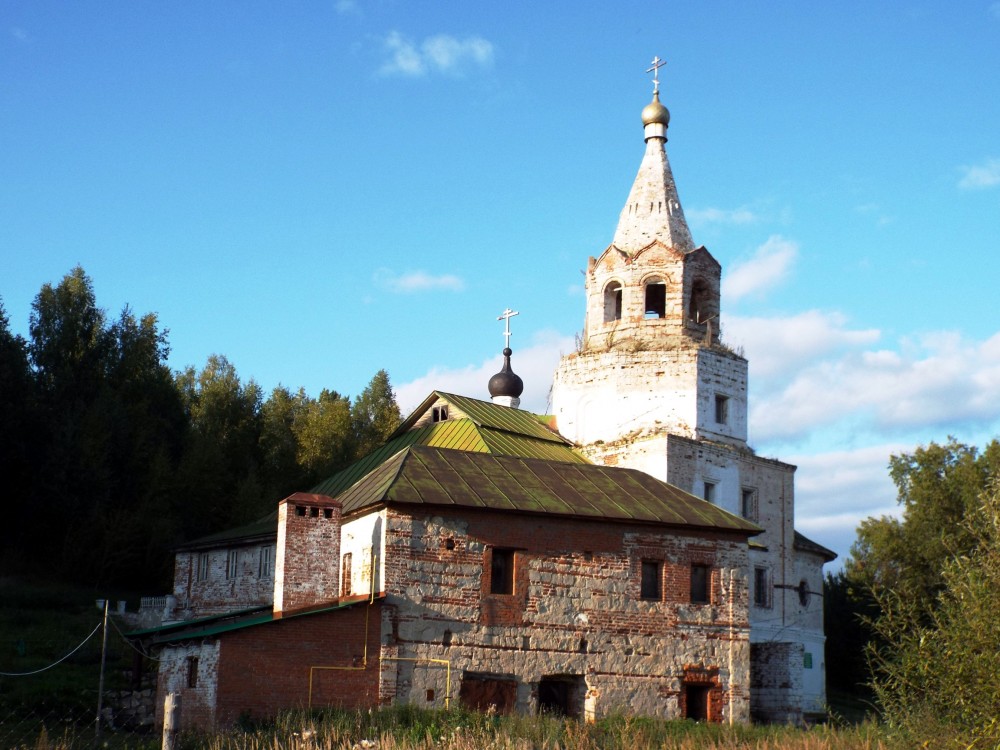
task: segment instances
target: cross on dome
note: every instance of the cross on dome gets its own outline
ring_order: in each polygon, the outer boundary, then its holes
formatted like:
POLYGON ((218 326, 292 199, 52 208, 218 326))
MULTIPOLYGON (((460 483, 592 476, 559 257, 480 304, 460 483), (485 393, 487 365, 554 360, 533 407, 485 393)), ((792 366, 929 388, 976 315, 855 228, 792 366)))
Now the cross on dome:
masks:
POLYGON ((505 348, 509 348, 510 338, 511 334, 510 329, 510 318, 519 314, 519 312, 511 310, 510 308, 506 308, 504 312, 496 320, 505 320, 505 329, 504 333, 505 339, 505 348))
POLYGON ((654 56, 651 67, 646 70, 647 73, 652 72, 653 74, 654 94, 658 93, 659 82, 658 75, 658 69, 666 65, 666 60, 661 60, 658 56, 654 56))

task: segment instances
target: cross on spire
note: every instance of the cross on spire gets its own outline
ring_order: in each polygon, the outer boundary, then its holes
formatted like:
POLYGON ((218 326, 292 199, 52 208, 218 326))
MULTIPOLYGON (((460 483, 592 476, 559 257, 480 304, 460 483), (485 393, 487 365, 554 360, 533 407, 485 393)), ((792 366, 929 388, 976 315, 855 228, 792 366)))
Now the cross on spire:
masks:
POLYGON ((651 67, 646 70, 647 73, 652 72, 653 74, 654 94, 658 93, 659 82, 658 75, 658 69, 666 65, 666 61, 654 56, 651 67))
POLYGON ((510 318, 519 314, 519 312, 511 310, 510 308, 506 308, 504 312, 496 320, 505 320, 505 330, 504 334, 505 338, 505 348, 510 348, 509 343, 511 334, 510 329, 510 318))

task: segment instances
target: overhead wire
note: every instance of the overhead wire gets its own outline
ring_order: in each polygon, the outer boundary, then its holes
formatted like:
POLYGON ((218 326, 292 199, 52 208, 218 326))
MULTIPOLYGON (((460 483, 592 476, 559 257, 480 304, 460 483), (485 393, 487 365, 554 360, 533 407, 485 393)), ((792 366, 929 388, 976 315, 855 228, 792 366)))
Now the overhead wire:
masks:
POLYGON ((37 670, 27 672, 15 673, 0 672, 0 676, 11 677, 31 676, 48 670, 56 666, 69 658, 83 647, 96 633, 101 627, 103 623, 99 622, 87 637, 77 646, 74 649, 58 660, 47 666, 37 670))

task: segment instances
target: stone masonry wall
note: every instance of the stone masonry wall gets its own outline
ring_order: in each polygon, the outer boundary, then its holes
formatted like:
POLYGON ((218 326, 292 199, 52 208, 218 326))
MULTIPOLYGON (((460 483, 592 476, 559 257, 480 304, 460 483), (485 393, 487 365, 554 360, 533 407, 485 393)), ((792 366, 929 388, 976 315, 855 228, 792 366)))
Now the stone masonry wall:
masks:
POLYGON ((198 551, 184 550, 176 553, 173 594, 177 603, 172 619, 179 620, 207 616, 260 605, 268 605, 272 602, 274 583, 273 577, 275 546, 273 542, 223 547, 198 551))
POLYGON ((383 632, 383 656, 408 660, 383 664, 382 698, 441 707, 446 693, 446 671, 428 659, 446 660, 452 672, 451 699, 458 697, 464 677, 481 679, 484 674, 516 682, 516 710, 524 712, 538 710, 540 682, 553 679, 571 684, 572 712, 597 716, 616 711, 670 717, 681 716, 684 685, 694 679, 714 685, 711 720, 749 720, 749 650, 745 540, 721 534, 690 535, 677 529, 468 511, 460 516, 409 516, 389 511, 386 540, 386 614, 383 632), (513 594, 491 594, 491 559, 495 550, 512 550, 514 563, 513 594), (710 571, 710 603, 690 602, 691 565, 706 565, 710 571), (640 598, 642 561, 658 564, 662 585, 656 601, 640 598))

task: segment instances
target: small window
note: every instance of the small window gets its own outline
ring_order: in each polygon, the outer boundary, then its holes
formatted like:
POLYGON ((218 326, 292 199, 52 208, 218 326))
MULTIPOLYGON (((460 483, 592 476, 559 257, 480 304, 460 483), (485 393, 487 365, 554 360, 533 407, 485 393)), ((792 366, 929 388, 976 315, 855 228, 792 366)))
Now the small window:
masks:
POLYGON ((755 489, 749 488, 743 488, 741 496, 741 515, 748 520, 757 521, 757 493, 755 489))
POLYGON ((690 601, 693 603, 705 604, 710 602, 710 570, 708 566, 696 564, 691 567, 690 601))
POLYGON ((645 560, 641 564, 641 578, 640 595, 643 600, 661 600, 661 562, 645 560))
POLYGON ((703 498, 710 503, 715 503, 716 499, 716 492, 717 486, 715 482, 707 481, 703 481, 703 498))
POLYGON ((197 560, 197 581, 208 581, 210 568, 210 557, 208 553, 199 553, 197 560))
POLYGON ((258 573, 260 578, 265 579, 273 577, 274 546, 267 545, 260 548, 259 557, 259 566, 258 573))
POLYGON ((808 652, 804 652, 803 657, 803 667, 806 669, 813 669, 813 657, 812 653, 808 652))
POLYGON ((807 608, 809 604, 810 592, 807 580, 802 579, 797 587, 797 591, 800 604, 803 608, 807 608))
POLYGON ((227 570, 227 579, 234 579, 238 577, 239 570, 238 561, 238 550, 232 549, 228 551, 227 570))
POLYGON ((647 283, 645 287, 645 300, 644 313, 646 319, 661 319, 665 317, 666 309, 666 285, 662 280, 654 279, 647 283))
POLYGON ((754 569, 754 602, 755 606, 763 608, 771 608, 771 591, 769 570, 760 566, 754 569))
POLYGON ((342 560, 341 587, 341 596, 346 597, 351 596, 353 591, 352 586, 352 553, 348 552, 343 555, 342 560))
POLYGON ((729 399, 727 396, 716 394, 715 399, 715 421, 717 424, 724 425, 728 424, 729 420, 729 399))
POLYGON ((622 287, 620 283, 616 282, 612 282, 607 285, 604 294, 604 315, 603 319, 605 323, 621 320, 622 315, 622 287))
POLYGON ((514 551, 507 549, 493 549, 491 555, 491 578, 490 593, 508 595, 514 593, 514 551))
POLYGON ((452 643, 453 639, 453 634, 451 630, 446 629, 443 634, 442 641, 442 645, 445 647, 450 647, 452 643))
POLYGON ((448 405, 440 405, 432 408, 432 422, 436 423, 448 420, 448 405))
POLYGON ((198 685, 198 678, 199 658, 191 656, 187 660, 187 688, 196 688, 198 685))

